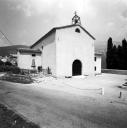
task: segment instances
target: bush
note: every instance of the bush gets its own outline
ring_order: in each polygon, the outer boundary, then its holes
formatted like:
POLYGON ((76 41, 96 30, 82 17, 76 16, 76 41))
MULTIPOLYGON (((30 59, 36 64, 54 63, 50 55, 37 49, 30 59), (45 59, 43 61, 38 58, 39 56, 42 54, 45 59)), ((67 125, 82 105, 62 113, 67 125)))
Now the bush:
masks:
POLYGON ((0 68, 0 72, 10 72, 15 74, 19 74, 20 73, 20 69, 18 67, 14 66, 5 65, 1 65, 0 68))
POLYGON ((5 64, 4 63, 4 62, 0 60, 0 66, 5 64))
POLYGON ((8 61, 4 63, 6 64, 4 65, 8 66, 12 66, 12 63, 8 61))
POLYGON ((16 67, 11 68, 14 69, 10 71, 12 71, 12 73, 16 74, 20 74, 20 68, 19 68, 15 66, 16 67))
POLYGON ((23 75, 17 74, 13 74, 9 73, 7 74, 3 75, 5 76, 0 77, 0 80, 3 80, 13 82, 19 83, 28 84, 32 83, 33 81, 30 76, 23 75))
POLYGON ((30 70, 26 69, 20 69, 21 72, 19 73, 22 75, 29 75, 30 74, 30 70))
POLYGON ((42 66, 38 66, 38 72, 42 72, 42 66))
POLYGON ((37 70, 35 69, 36 70, 33 69, 29 71, 31 72, 29 73, 33 74, 37 74, 37 70))

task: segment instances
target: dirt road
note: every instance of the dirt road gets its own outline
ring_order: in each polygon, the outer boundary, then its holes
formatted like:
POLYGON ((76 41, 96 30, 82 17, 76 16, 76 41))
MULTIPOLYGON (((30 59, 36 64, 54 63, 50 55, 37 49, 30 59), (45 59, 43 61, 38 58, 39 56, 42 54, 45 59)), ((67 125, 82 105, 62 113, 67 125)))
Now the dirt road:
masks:
POLYGON ((45 89, 41 90, 40 91, 35 89, 29 85, 16 84, 7 82, 2 82, 1 80, 0 85, 0 102, 6 104, 17 111, 22 114, 30 120, 38 124, 43 128, 127 128, 127 104, 122 104, 118 102, 107 100, 101 97, 97 99, 92 97, 82 96, 75 95, 63 92, 52 90, 45 89))

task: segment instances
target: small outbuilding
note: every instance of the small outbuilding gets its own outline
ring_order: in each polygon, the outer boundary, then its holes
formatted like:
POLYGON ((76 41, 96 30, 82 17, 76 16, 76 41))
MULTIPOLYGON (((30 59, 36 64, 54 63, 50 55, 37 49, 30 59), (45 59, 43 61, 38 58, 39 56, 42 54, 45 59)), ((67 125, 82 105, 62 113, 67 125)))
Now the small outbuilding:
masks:
POLYGON ((41 66, 41 51, 39 50, 28 49, 20 48, 22 49, 18 49, 17 56, 17 63, 19 68, 24 69, 30 69, 28 70, 34 69, 38 69, 39 66, 41 66))

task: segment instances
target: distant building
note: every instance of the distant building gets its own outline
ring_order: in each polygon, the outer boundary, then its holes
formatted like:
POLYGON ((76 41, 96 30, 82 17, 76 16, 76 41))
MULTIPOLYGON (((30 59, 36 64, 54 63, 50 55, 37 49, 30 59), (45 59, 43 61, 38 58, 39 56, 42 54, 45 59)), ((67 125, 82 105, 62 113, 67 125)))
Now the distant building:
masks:
POLYGON ((79 18, 75 12, 75 16, 72 19, 72 25, 63 26, 59 27, 56 27, 52 29, 35 43, 31 46, 31 49, 19 49, 18 54, 18 66, 21 68, 29 69, 36 68, 36 70, 38 66, 42 66, 43 70, 44 69, 50 68, 52 74, 56 76, 64 76, 85 75, 92 75, 96 74, 101 73, 101 54, 95 54, 94 51, 94 42, 95 38, 85 29, 81 26, 80 16, 79 18))

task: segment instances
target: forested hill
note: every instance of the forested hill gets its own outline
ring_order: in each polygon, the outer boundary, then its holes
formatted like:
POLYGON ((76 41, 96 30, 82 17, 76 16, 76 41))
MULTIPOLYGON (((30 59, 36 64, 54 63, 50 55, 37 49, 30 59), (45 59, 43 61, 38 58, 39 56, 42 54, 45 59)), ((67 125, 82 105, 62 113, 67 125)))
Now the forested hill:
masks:
POLYGON ((23 45, 11 45, 13 46, 8 46, 0 47, 0 56, 7 56, 11 54, 16 54, 17 53, 17 49, 20 48, 29 48, 29 46, 23 45))

